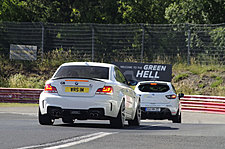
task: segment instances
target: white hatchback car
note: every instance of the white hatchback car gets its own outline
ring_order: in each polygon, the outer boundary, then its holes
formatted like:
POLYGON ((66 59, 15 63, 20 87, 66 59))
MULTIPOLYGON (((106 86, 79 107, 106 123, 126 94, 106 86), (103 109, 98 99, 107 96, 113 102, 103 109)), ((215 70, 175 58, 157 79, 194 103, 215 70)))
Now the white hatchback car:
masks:
POLYGON ((88 62, 74 62, 63 64, 59 67, 51 79, 46 82, 44 91, 41 94, 39 100, 39 123, 43 125, 52 125, 55 119, 62 118, 63 123, 74 123, 75 119, 82 120, 92 119, 105 120, 110 120, 110 123, 113 127, 120 128, 124 127, 125 120, 128 120, 129 125, 139 126, 141 117, 140 98, 137 96, 132 88, 128 86, 128 82, 117 66, 111 64, 88 62))
POLYGON ((180 101, 179 99, 185 95, 181 93, 177 96, 175 89, 171 83, 172 82, 156 81, 142 81, 137 84, 135 88, 135 92, 141 97, 141 118, 144 119, 168 119, 173 121, 173 123, 181 123, 181 112, 180 101))

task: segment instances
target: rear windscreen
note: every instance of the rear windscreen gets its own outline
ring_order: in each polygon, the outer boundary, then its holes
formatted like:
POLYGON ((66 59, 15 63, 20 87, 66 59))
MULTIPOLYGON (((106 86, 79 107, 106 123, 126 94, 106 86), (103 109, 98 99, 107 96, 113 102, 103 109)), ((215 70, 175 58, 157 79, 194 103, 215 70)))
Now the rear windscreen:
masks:
POLYGON ((169 90, 169 86, 166 84, 158 84, 152 83, 155 85, 151 85, 151 83, 147 84, 142 84, 138 86, 140 87, 138 87, 140 91, 145 92, 167 92, 169 90))
POLYGON ((58 79, 56 78, 92 78, 105 79, 109 79, 109 68, 105 67, 89 66, 62 66, 57 72, 54 77, 54 78, 58 79))

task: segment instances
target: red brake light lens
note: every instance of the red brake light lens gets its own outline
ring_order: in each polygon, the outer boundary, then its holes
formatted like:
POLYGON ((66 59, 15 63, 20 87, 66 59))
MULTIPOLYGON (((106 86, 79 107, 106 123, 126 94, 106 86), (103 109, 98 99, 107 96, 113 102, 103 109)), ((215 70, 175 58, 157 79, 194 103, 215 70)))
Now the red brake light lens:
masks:
POLYGON ((165 96, 169 99, 176 99, 177 95, 173 94, 174 95, 167 95, 165 96))
POLYGON ((57 93, 57 91, 56 87, 52 86, 50 85, 52 84, 46 84, 45 87, 44 91, 50 93, 57 93))
POLYGON ((150 85, 157 85, 157 83, 150 83, 150 85))
POLYGON ((109 95, 113 94, 113 88, 110 86, 104 86, 103 88, 99 88, 96 92, 96 94, 104 94, 102 95, 107 94, 111 94, 109 95))

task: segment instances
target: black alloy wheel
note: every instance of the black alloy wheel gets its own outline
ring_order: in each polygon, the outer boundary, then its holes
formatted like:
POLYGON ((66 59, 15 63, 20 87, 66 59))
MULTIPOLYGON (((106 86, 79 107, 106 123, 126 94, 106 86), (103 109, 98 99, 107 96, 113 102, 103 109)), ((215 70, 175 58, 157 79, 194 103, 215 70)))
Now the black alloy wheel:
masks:
POLYGON ((40 109, 39 107, 38 117, 39 121, 39 123, 42 125, 53 125, 53 124, 55 120, 48 114, 41 114, 40 109))
POLYGON ((139 102, 137 107, 134 120, 129 120, 128 122, 129 126, 140 126, 141 116, 141 111, 140 102, 139 102))
POLYGON ((114 128, 124 128, 125 118, 125 101, 123 100, 121 104, 119 112, 117 117, 116 118, 112 118, 110 121, 110 125, 114 128))

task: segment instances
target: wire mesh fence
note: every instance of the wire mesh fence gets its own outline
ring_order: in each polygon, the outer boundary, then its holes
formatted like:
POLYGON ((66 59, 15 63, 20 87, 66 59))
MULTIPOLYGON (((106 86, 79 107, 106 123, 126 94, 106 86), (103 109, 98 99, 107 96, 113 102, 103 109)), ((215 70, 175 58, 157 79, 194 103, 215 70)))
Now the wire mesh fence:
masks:
POLYGON ((30 45, 37 46, 38 52, 37 56, 39 59, 43 59, 43 55, 54 50, 62 50, 61 54, 66 54, 73 58, 74 61, 86 61, 109 62, 117 61, 140 62, 150 62, 171 63, 184 62, 190 64, 194 63, 207 64, 225 64, 225 24, 209 25, 179 24, 174 25, 166 24, 162 25, 158 24, 78 24, 48 23, 44 23, 4 22, 0 22, 0 55, 10 56, 10 44, 19 45, 30 45))

